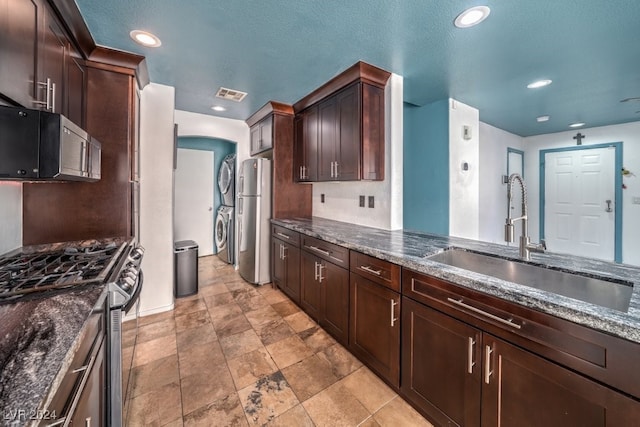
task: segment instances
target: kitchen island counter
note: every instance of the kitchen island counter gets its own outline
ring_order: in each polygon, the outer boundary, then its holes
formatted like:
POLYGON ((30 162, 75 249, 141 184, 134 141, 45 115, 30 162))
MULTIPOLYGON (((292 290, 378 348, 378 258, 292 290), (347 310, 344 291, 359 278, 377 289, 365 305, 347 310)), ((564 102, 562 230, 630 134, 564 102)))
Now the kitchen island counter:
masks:
POLYGON ((507 281, 429 260, 425 258, 453 247, 486 253, 509 259, 518 260, 518 248, 466 239, 438 235, 415 231, 401 230, 390 231, 314 217, 310 219, 274 219, 271 223, 391 262, 410 269, 474 290, 498 297, 579 324, 640 344, 640 268, 633 266, 555 253, 532 254, 530 264, 607 280, 621 281, 632 284, 633 290, 628 310, 623 312, 507 281))

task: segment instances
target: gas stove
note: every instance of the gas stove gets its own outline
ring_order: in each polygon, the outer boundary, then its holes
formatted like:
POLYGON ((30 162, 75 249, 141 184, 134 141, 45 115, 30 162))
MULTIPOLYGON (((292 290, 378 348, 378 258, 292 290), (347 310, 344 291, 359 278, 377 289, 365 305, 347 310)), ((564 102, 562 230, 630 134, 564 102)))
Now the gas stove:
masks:
POLYGON ((114 304, 126 304, 133 296, 144 250, 132 240, 122 242, 108 241, 102 242, 98 241, 58 244, 43 246, 21 248, 0 256, 0 303, 17 301, 22 299, 91 284, 109 284, 111 293, 120 294, 112 298, 114 304))

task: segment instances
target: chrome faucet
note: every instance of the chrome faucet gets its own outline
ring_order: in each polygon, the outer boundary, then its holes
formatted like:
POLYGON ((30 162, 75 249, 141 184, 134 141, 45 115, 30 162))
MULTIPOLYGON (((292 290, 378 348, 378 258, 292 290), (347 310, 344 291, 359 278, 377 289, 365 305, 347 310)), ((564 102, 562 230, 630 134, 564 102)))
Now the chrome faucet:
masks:
POLYGON ((519 244, 519 256, 525 260, 530 260, 530 252, 536 252, 543 253, 546 249, 545 240, 541 240, 540 244, 531 243, 528 233, 527 199, 525 183, 521 175, 515 172, 509 176, 507 198, 508 196, 508 215, 506 219, 505 230, 505 241, 510 243, 514 241, 514 222, 522 219, 522 233, 519 244), (522 207, 521 216, 516 218, 511 218, 512 189, 514 181, 518 181, 522 191, 522 207))

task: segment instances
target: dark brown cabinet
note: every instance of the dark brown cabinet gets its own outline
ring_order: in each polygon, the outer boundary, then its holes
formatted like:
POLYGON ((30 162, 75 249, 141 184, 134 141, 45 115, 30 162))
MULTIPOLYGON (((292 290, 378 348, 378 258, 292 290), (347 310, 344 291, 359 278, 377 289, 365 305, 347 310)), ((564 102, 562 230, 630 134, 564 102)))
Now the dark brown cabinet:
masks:
POLYGON ((294 177, 299 182, 372 180, 384 180, 385 115, 384 110, 384 88, 390 74, 369 65, 360 62, 332 80, 294 105, 300 123, 296 128, 296 150, 294 170, 294 177))
MULTIPOLYGON (((403 292, 424 296, 424 304, 403 296, 402 306, 401 393, 417 408, 438 425, 479 426, 517 425, 522 426, 565 426, 569 425, 600 426, 629 425, 640 416, 640 403, 633 399, 522 347, 498 337, 487 330, 502 334, 502 329, 493 326, 494 321, 514 331, 526 330, 530 325, 517 316, 503 317, 500 312, 486 322, 477 322, 475 316, 489 310, 480 303, 460 297, 443 297, 442 281, 437 283, 410 271, 403 279, 403 292), (480 309, 466 313, 465 309, 449 311, 450 305, 459 306, 461 303, 480 309), (428 293, 424 283, 433 282, 433 286, 428 293), (439 309, 447 310, 446 314, 439 309)), ((537 343, 523 342, 544 353, 545 349, 539 345, 553 335, 536 337, 537 343)), ((518 336, 510 332, 505 335, 518 342, 518 336)), ((566 335, 566 341, 571 341, 571 337, 566 335)))
POLYGON ((347 269, 329 261, 331 258, 343 265, 348 265, 348 250, 317 239, 304 236, 302 244, 300 271, 301 280, 300 301, 300 306, 340 343, 347 345, 349 330, 349 274, 347 269))
POLYGON ((273 116, 268 116, 250 128, 250 154, 253 156, 273 148, 273 116))
POLYGON ((65 65, 69 42, 64 34, 58 21, 49 7, 45 7, 44 10, 42 38, 38 50, 38 59, 41 62, 37 84, 37 99, 36 103, 46 110, 58 113, 62 113, 66 105, 63 105, 64 93, 68 88, 65 84, 65 65))
POLYGON ((104 338, 101 343, 98 343, 99 349, 96 354, 85 384, 83 389, 79 397, 77 405, 71 419, 71 425, 100 426, 106 423, 106 405, 107 399, 106 392, 107 388, 106 383, 106 338, 104 338))
POLYGON ((298 304, 300 303, 300 259, 299 238, 298 233, 283 228, 272 224, 272 281, 292 300, 298 304))

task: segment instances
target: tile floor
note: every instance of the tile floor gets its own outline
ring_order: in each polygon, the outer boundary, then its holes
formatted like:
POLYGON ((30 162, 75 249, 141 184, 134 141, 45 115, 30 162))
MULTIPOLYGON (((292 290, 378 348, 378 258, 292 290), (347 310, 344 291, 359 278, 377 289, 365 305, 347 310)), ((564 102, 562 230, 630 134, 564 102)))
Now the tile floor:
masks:
MULTIPOLYGON (((214 256, 199 258, 199 294, 177 300, 173 311, 140 318, 137 343, 131 376, 132 388, 127 426, 245 426, 252 425, 297 426, 431 426, 427 421, 323 330, 283 294, 270 286, 256 287, 247 283, 229 266, 214 256)), ((122 353, 131 355, 133 342, 130 328, 125 323, 122 353)))

